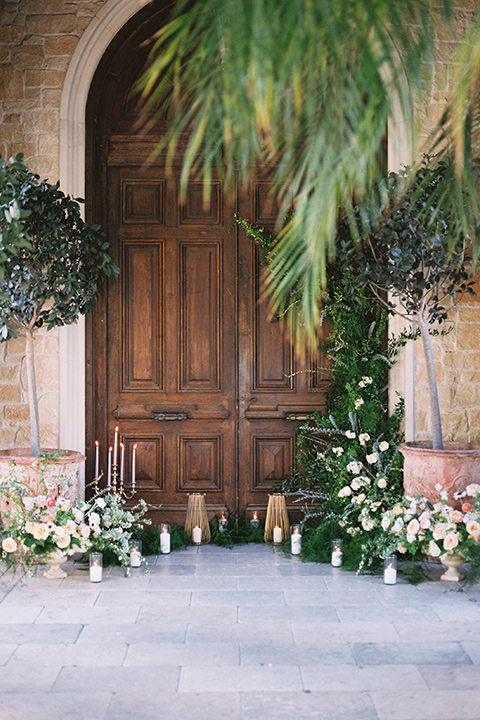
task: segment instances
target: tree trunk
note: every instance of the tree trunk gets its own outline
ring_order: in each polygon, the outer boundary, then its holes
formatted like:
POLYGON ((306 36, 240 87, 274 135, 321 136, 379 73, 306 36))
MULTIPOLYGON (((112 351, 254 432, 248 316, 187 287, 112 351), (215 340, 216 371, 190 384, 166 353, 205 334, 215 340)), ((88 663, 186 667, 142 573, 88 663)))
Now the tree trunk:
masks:
POLYGON ((30 413, 31 443, 31 452, 32 456, 37 457, 40 450, 40 442, 39 419, 34 360, 34 353, 33 334, 31 330, 26 329, 26 364, 27 376, 28 394, 30 413))
POLYGON ((443 450, 443 443, 441 421, 436 377, 434 364, 432 344, 427 322, 421 315, 418 319, 422 338, 425 358, 429 389, 432 430, 432 448, 436 450, 443 450))

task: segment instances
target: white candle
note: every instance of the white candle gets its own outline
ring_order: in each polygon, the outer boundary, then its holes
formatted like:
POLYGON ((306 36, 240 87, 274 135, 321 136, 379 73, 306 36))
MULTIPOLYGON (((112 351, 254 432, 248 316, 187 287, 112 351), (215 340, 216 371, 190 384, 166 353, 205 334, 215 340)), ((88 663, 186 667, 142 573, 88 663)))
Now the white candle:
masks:
POLYGON ((136 480, 136 452, 137 444, 133 444, 132 455, 132 489, 135 490, 136 480))
POLYGON ((101 565, 97 564, 92 564, 90 567, 90 582, 101 582, 102 580, 103 569, 101 565))
POLYGON ((117 425, 115 428, 114 438, 113 455, 113 465, 117 465, 117 461, 118 443, 118 431, 119 429, 117 425))
POLYGON ((120 463, 120 484, 123 485, 124 477, 124 463, 125 451, 125 447, 123 443, 120 443, 121 452, 120 463))
POLYGON ((391 585, 392 585, 396 584, 397 578, 397 570, 390 565, 384 569, 384 584, 391 585))
POLYGON ((333 550, 331 556, 331 565, 334 567, 340 567, 342 564, 342 551, 340 550, 333 550))
POLYGON ((227 518, 223 515, 222 515, 219 521, 219 531, 222 532, 224 531, 228 523, 228 522, 227 518))
POLYGON ((99 441, 95 440, 95 473, 94 478, 98 480, 99 474, 99 441))
POLYGON ((110 447, 108 451, 108 460, 107 481, 107 485, 109 489, 111 486, 111 482, 112 462, 112 447, 110 447))
POLYGON ((281 543, 282 541, 282 531, 281 527, 277 526, 275 526, 273 530, 273 542, 276 543, 281 543))
POLYGON ((162 554, 166 554, 170 553, 171 543, 171 539, 170 535, 167 531, 163 531, 160 535, 160 550, 162 554))
POLYGON ((202 531, 200 527, 198 526, 193 527, 192 536, 193 541, 196 545, 201 543, 202 535, 202 531))
POLYGON ((294 532, 291 536, 291 554, 296 555, 300 554, 301 552, 301 548, 302 538, 300 533, 296 532, 294 532))
POLYGON ((134 546, 131 551, 130 556, 130 566, 133 567, 140 567, 142 558, 141 553, 138 548, 134 546))

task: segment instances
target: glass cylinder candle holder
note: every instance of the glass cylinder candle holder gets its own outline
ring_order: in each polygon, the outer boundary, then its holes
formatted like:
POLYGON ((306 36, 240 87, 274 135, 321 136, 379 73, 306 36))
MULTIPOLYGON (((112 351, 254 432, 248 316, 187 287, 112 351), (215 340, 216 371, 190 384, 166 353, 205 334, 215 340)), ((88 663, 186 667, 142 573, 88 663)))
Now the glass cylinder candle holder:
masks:
POLYGON ((342 563, 342 555, 343 557, 342 548, 342 543, 341 539, 336 539, 332 541, 331 565, 334 567, 341 567, 342 563))
POLYGON ((258 529, 260 525, 260 521, 258 517, 258 512, 256 511, 254 511, 252 517, 250 521, 252 528, 257 529, 258 529))
POLYGON ((135 568, 141 566, 142 560, 142 544, 140 540, 134 539, 130 543, 130 567, 135 568))
POLYGON ((89 566, 90 582, 101 582, 103 578, 103 562, 102 553, 91 553, 89 560, 89 566))
POLYGON ((302 530, 301 525, 297 524, 291 526, 291 555, 298 555, 301 553, 302 535, 302 530))
POLYGON ((171 549, 171 540, 169 524, 167 523, 161 523, 159 531, 160 547, 160 551, 162 554, 166 554, 170 553, 171 549))
POLYGON ((220 516, 218 528, 220 532, 224 532, 228 526, 228 520, 226 516, 222 513, 221 518, 220 516))
POLYGON ((396 584, 397 580, 397 559, 395 555, 394 555, 384 557, 384 584, 391 585, 396 584))
POLYGON ((192 531, 192 539, 195 545, 196 544, 201 544, 202 540, 202 530, 200 526, 195 526, 192 531))
POLYGON ((282 528, 278 526, 274 526, 273 531, 273 543, 276 544, 280 544, 282 541, 283 537, 282 528))

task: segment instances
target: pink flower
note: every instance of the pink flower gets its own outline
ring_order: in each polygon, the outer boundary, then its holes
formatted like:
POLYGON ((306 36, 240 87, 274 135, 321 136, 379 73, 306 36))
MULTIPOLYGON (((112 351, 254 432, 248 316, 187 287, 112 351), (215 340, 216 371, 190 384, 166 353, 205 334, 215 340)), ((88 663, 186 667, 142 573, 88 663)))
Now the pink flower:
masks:
POLYGON ((474 520, 469 520, 466 524, 466 529, 469 535, 470 535, 476 539, 477 539, 480 534, 480 524, 478 521, 474 520))
POLYGON ((446 534, 445 539, 444 537, 443 543, 445 550, 450 551, 454 549, 458 546, 459 541, 458 539, 458 535, 455 533, 451 532, 451 533, 446 534))
POLYGON ((461 508, 464 513, 469 512, 472 508, 471 504, 466 502, 462 504, 461 508))
POLYGON ((420 529, 420 525, 419 521, 415 518, 414 518, 408 523, 407 528, 407 534, 411 535, 415 535, 418 531, 420 529))
POLYGON ((463 521, 463 513, 458 510, 452 510, 449 515, 449 519, 453 522, 458 523, 463 521))
POLYGON ((47 507, 51 508, 56 506, 56 502, 55 498, 53 498, 49 497, 46 502, 47 507))
POLYGON ((480 485, 475 483, 471 483, 473 484, 469 484, 466 488, 466 493, 471 497, 476 497, 476 495, 480 493, 480 485))

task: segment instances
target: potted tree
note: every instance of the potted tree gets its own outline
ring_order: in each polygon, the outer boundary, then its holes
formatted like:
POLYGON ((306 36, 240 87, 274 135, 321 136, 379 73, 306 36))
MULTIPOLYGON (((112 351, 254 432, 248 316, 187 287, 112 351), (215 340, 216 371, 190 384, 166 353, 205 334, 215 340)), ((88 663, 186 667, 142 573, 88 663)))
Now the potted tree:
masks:
POLYGON ((17 480, 24 483, 46 482, 53 492, 59 491, 75 493, 79 463, 86 459, 78 452, 58 450, 41 451, 34 357, 34 339, 39 328, 44 327, 48 330, 75 322, 79 316, 92 310, 95 301, 99 296, 101 281, 119 274, 119 270, 107 252, 108 244, 99 226, 86 224, 81 217, 79 201, 64 194, 59 188, 59 183, 52 184, 29 171, 22 161, 22 154, 3 164, 0 158, 0 230, 4 238, 14 234, 19 248, 16 253, 2 257, 2 271, 0 275, 0 343, 18 336, 25 337, 25 358, 30 414, 30 429, 31 445, 29 449, 13 449, 0 452, 0 478, 12 477, 13 468, 19 470, 17 480), (46 468, 53 465, 51 472, 46 468))
POLYGON ((471 482, 478 482, 480 478, 480 450, 457 443, 447 443, 443 441, 440 411, 432 345, 432 334, 442 334, 442 325, 447 319, 449 311, 464 293, 475 295, 472 262, 466 251, 467 243, 454 226, 455 219, 438 210, 437 201, 438 190, 451 168, 444 163, 432 165, 426 160, 410 181, 406 192, 403 188, 403 181, 409 170, 388 177, 389 210, 364 233, 357 252, 353 250, 353 242, 349 228, 343 224, 343 239, 359 285, 368 285, 380 302, 414 326, 414 336, 422 338, 429 389, 432 443, 405 443, 399 448, 404 457, 404 484, 407 494, 421 494, 432 500, 438 499, 439 492, 435 487, 438 483, 448 492, 451 500, 454 492, 462 490, 471 482), (460 236, 459 242, 453 239, 460 236))

